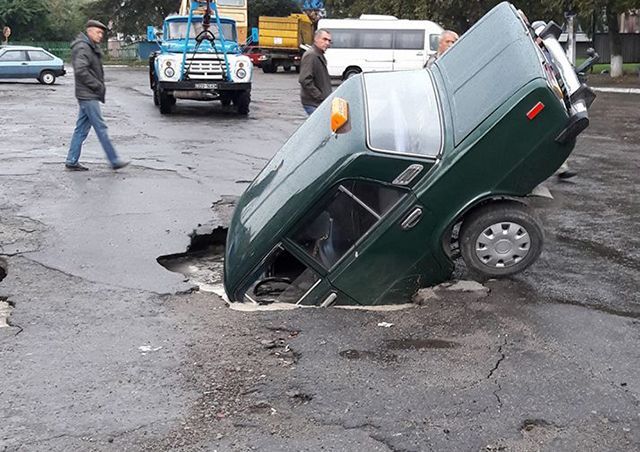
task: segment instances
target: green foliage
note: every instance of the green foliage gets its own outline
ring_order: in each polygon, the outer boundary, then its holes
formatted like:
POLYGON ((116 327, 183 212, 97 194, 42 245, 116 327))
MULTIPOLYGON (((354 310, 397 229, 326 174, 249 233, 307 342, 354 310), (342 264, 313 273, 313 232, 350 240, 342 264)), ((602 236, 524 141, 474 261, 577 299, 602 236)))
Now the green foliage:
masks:
POLYGON ((112 30, 127 35, 146 35, 146 26, 151 25, 159 26, 167 15, 178 11, 180 4, 179 0, 95 0, 90 2, 83 8, 85 15, 101 21, 106 24, 110 24, 112 30))
POLYGON ((81 11, 81 7, 87 0, 0 0, 0 28, 6 25, 12 28, 10 42, 15 41, 27 42, 34 41, 70 40, 78 31, 82 30, 86 18, 81 11))
MULTIPOLYGON (((348 17, 357 17, 361 14, 390 14, 402 19, 414 19, 431 20, 440 24, 445 28, 452 29, 459 33, 463 33, 492 8, 502 0, 433 0, 429 1, 419 0, 326 0, 326 7, 329 17, 341 18, 348 17)), ((522 9, 531 20, 542 19, 548 20, 553 19, 562 23, 562 15, 566 2, 562 0, 543 0, 536 2, 528 2, 524 0, 513 0, 516 6, 522 9)))
POLYGON ((38 32, 38 28, 41 28, 47 13, 47 5, 45 0, 0 0, 0 27, 8 26, 12 29, 12 34, 9 40, 22 40, 29 39, 38 32))
POLYGON ((248 24, 249 28, 258 26, 258 20, 259 16, 266 16, 285 17, 292 13, 301 12, 300 6, 293 0, 248 0, 248 24))

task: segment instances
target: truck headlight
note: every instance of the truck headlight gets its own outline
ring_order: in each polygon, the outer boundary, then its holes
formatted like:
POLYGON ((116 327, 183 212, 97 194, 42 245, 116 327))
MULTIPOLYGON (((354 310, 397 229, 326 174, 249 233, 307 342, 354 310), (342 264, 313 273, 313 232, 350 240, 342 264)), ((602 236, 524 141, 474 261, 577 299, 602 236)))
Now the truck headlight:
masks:
POLYGON ((239 68, 241 69, 236 70, 236 76, 241 79, 246 77, 247 74, 245 69, 239 68))
POLYGON ((164 75, 168 78, 172 78, 175 74, 175 70, 171 67, 166 67, 164 70, 164 75))

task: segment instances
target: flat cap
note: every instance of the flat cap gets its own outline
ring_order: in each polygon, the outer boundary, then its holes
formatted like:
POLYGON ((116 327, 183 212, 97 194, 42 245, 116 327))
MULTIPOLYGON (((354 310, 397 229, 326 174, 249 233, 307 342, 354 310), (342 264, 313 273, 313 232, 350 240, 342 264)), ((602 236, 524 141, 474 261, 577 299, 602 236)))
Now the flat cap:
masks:
POLYGON ((92 20, 88 20, 86 24, 86 28, 94 27, 103 29, 105 32, 108 31, 108 27, 101 22, 100 21, 91 19, 92 20))

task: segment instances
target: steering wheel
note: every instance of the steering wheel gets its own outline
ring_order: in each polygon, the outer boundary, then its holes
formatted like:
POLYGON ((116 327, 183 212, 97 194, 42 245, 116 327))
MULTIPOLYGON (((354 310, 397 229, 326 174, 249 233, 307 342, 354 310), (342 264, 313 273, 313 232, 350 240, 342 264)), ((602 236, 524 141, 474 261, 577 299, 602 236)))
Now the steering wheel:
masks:
POLYGON ((273 283, 284 283, 290 285, 292 282, 290 278, 286 277, 266 277, 257 283, 253 289, 253 294, 257 297, 266 295, 279 294, 283 292, 287 288, 280 288, 282 289, 274 288, 270 288, 261 293, 260 289, 266 284, 273 283))

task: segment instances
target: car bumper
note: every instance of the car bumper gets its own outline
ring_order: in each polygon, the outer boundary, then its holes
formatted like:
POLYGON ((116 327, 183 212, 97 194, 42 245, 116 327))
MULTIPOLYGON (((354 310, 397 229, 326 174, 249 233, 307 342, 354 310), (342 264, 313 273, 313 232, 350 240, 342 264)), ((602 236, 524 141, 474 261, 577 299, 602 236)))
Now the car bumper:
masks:
POLYGON ((53 70, 54 75, 58 77, 66 75, 67 72, 66 71, 63 67, 62 69, 59 69, 53 70))
POLYGON ((251 90, 251 83, 239 83, 215 81, 207 82, 209 81, 185 81, 173 82, 159 81, 158 85, 160 89, 170 91, 185 91, 204 90, 220 92, 223 91, 247 91, 251 90))

